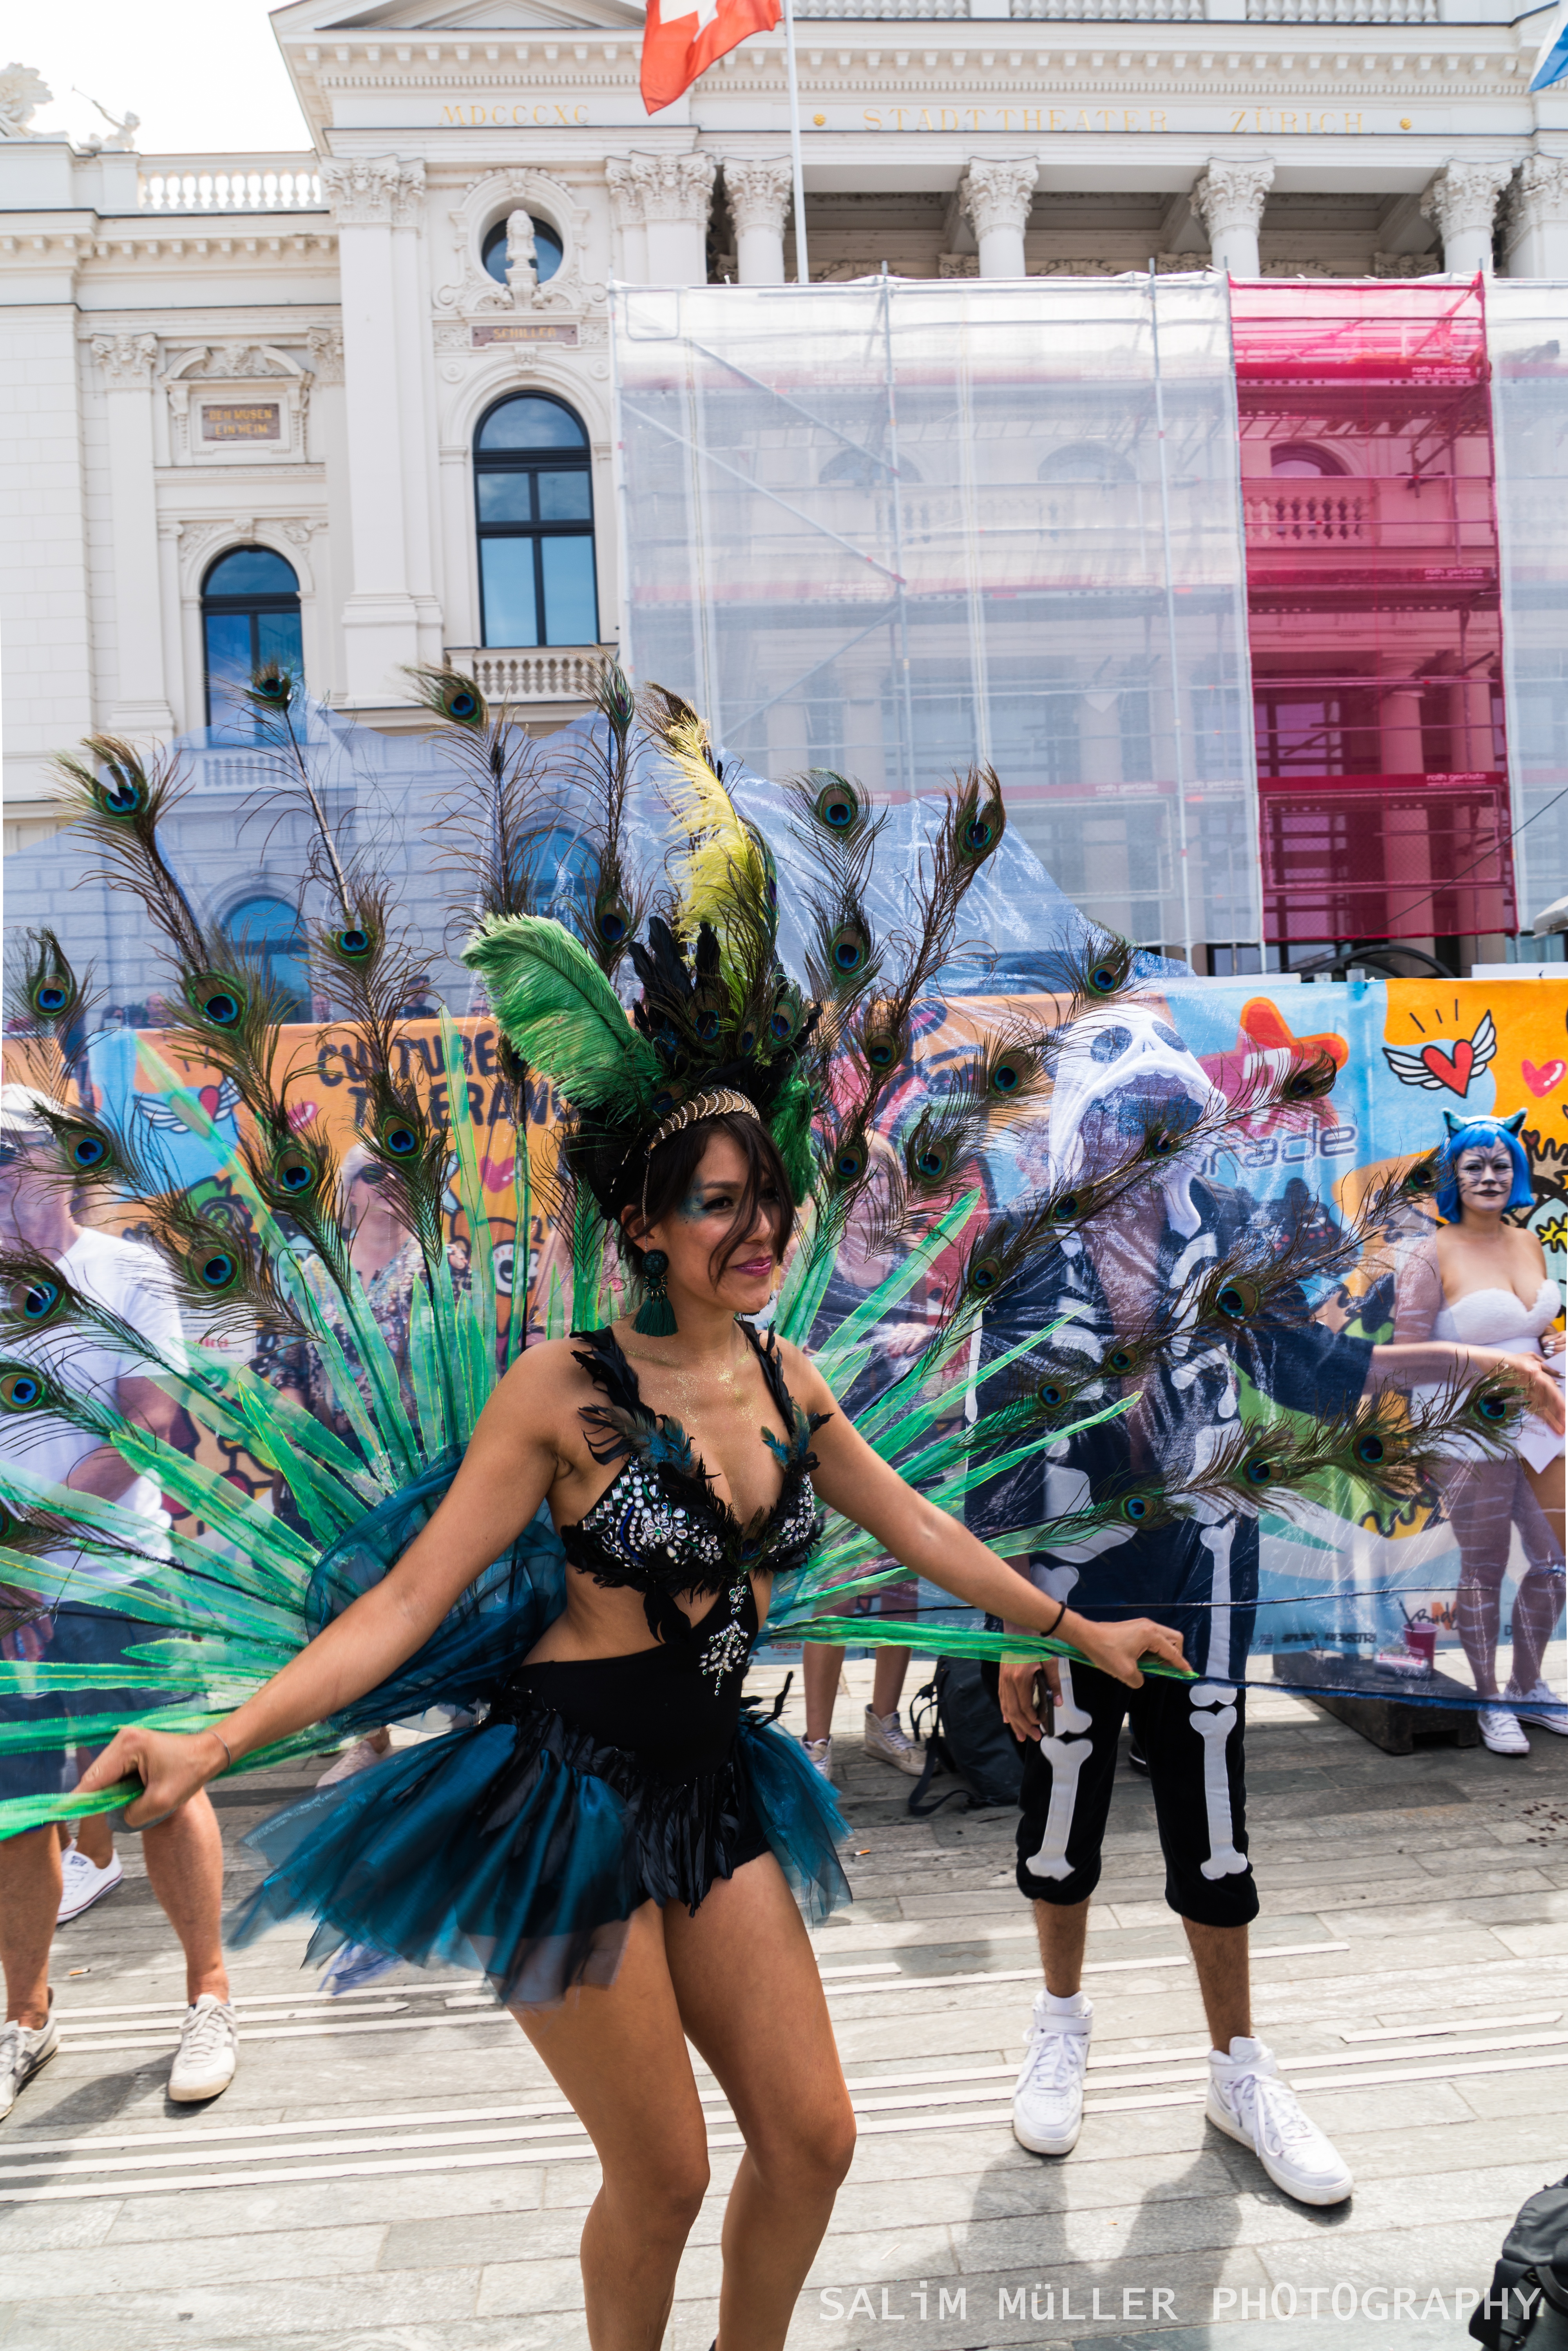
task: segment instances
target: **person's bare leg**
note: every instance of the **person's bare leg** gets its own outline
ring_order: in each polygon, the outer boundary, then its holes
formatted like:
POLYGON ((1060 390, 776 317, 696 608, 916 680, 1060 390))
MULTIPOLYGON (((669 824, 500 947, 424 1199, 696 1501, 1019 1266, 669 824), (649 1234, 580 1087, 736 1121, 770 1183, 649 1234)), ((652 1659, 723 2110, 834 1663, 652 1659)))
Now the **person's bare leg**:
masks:
MULTIPOLYGON (((671 1979, 659 1907, 650 1901, 633 1915, 613 1985, 576 1991, 555 2008, 515 2011, 517 2022, 586 2128, 600 2158, 603 2181, 585 2222, 580 2247, 587 2325, 592 2351, 657 2351, 667 2324, 681 2252, 702 2204, 708 2179, 706 2130, 671 1979)), ((758 1961, 752 1953, 737 1983, 754 1980, 758 1961)))
POLYGON ((1250 2037, 1249 1928, 1245 1926, 1220 1928, 1182 1920, 1197 1970, 1212 2047, 1228 2055, 1233 2037, 1250 2037))
POLYGON ((883 1647, 876 1652, 873 1677, 873 1708, 879 1717, 885 1718, 899 1706, 912 1653, 908 1648, 883 1647))
POLYGON ((1460 1553, 1460 1573, 1455 1597, 1455 1624, 1479 1694, 1484 1700, 1497 1698, 1496 1654, 1500 1633, 1500 1594, 1511 1538, 1515 1468, 1512 1461, 1458 1465, 1441 1477, 1443 1496, 1460 1553))
POLYGON ((214 1808, 204 1791, 169 1820, 143 1832, 143 1851, 150 1883, 185 1953, 187 1998, 192 2003, 207 1992, 226 2002, 230 1993, 221 1941, 223 1855, 221 1834, 214 1808))
POLYGON ((5 1977, 7 2021, 36 2031, 47 2023, 48 2012, 48 1960, 62 1894, 61 1852, 57 1832, 52 1826, 24 1833, 0 1842, 0 1966, 5 1977))
POLYGON ((1032 1904, 1047 1991, 1057 1998, 1069 1999, 1081 1990, 1089 1917, 1090 1902, 1088 1898, 1068 1907, 1037 1900, 1032 1904))
POLYGON ((830 1737, 844 1654, 843 1647, 807 1643, 802 1649, 802 1673, 806 1715, 806 1739, 813 1744, 830 1737))
POLYGON ((77 1849, 98 1868, 107 1867, 114 1855, 113 1831, 108 1814, 83 1815, 75 1824, 77 1849))
POLYGON ((856 2130, 817 1965, 800 1916, 776 1860, 769 1854, 742 1866, 731 1880, 715 1885, 694 1917, 672 1906, 664 1921, 671 1971, 685 2030, 728 2097, 747 2145, 726 2208, 718 2341, 722 2351, 780 2351, 803 2283, 825 2233, 837 2192, 852 2158, 856 2130))

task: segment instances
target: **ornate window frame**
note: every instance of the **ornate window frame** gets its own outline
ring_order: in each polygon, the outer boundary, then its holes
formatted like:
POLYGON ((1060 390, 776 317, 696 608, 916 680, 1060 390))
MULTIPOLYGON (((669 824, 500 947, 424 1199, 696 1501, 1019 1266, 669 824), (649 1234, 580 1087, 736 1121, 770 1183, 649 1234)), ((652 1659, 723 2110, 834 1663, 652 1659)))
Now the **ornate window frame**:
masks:
POLYGON ((516 308, 513 292, 490 276, 481 262, 482 243, 491 228, 515 208, 542 214, 560 236, 563 262, 553 277, 534 289, 531 307, 536 310, 580 312, 593 299, 602 299, 602 289, 588 287, 587 251, 592 215, 573 188, 545 172, 528 165, 494 170, 469 185, 459 203, 449 211, 454 259, 450 277, 435 292, 436 311, 464 315, 516 308))

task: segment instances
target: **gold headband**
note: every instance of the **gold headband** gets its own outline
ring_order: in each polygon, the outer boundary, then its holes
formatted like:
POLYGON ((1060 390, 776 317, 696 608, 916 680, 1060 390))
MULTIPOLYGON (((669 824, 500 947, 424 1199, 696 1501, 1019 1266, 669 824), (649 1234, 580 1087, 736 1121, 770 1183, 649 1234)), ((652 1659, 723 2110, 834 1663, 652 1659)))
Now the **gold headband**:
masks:
POLYGON ((732 1091, 716 1090, 695 1096, 670 1114, 654 1132, 644 1150, 649 1158, 663 1142, 703 1119, 724 1114, 742 1114, 761 1124, 760 1113, 750 1100, 732 1091))

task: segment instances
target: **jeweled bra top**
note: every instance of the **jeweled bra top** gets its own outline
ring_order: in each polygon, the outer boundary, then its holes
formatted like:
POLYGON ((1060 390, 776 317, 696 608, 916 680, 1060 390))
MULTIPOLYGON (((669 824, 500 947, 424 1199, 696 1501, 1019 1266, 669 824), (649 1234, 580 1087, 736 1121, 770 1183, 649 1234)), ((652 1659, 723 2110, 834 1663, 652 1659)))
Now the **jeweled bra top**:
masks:
POLYGON ((572 1334, 585 1343, 575 1357, 607 1401, 580 1410, 594 1460, 624 1465, 581 1520, 559 1531, 568 1561, 602 1586, 639 1590, 651 1632, 664 1643, 702 1642, 696 1668, 717 1678, 743 1661, 756 1624, 751 1579, 756 1573, 788 1574, 803 1568, 817 1535, 819 1514, 810 1473, 816 1464, 809 1440, 829 1416, 803 1414, 787 1390, 776 1340, 741 1323, 789 1435, 783 1441, 765 1428, 759 1433, 784 1473, 776 1502, 743 1523, 717 1493, 679 1423, 643 1405, 635 1374, 610 1329, 572 1334), (677 1604, 676 1594, 722 1594, 727 1602, 693 1625, 677 1604))

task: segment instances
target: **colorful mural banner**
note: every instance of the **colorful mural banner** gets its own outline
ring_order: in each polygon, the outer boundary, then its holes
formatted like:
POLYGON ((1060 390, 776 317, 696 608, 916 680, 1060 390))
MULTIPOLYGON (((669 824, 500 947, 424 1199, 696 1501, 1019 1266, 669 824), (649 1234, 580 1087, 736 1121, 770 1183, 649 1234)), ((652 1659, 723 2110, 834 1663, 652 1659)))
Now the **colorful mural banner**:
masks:
MULTIPOLYGON (((1525 1114, 1521 1134, 1537 1195, 1528 1219, 1558 1280, 1568 1270, 1568 976, 1545 970, 1494 979, 1366 981, 1308 986, 1279 978, 1164 983, 1170 1018, 1215 1084, 1234 1100, 1255 1081, 1262 1056, 1324 1050, 1338 1068, 1334 1089, 1304 1117, 1249 1119, 1210 1153, 1200 1172, 1242 1194, 1259 1216, 1349 1211, 1391 1164, 1441 1144, 1450 1116, 1525 1114)), ((1456 1539, 1434 1493, 1374 1510, 1352 1489, 1262 1524, 1258 1648, 1273 1650, 1288 1675, 1290 1653, 1334 1651, 1364 1666, 1455 1648, 1456 1539)), ((119 1031, 93 1040, 87 1061, 99 1104, 173 1184, 244 1207, 219 1160, 182 1115, 171 1082, 193 1092, 227 1146, 238 1143, 234 1105, 214 1071, 172 1050, 167 1031, 119 1031)), ((492 1019, 469 1017, 454 1023, 497 1253, 503 1313, 516 1309, 517 1145, 492 1019)), ((350 1031, 303 1027, 283 1029, 277 1048, 298 1125, 325 1131, 340 1155, 355 1142, 368 1102, 350 1031)), ((530 1092, 528 1148, 534 1191, 526 1241, 530 1336, 565 1325, 570 1271, 546 1213, 559 1105, 542 1084, 530 1092)), ((974 1037, 1004 1012, 1046 1020, 1051 1002, 1038 997, 956 997, 916 1024, 915 1050, 928 1065, 966 1058, 974 1037)), ((1376 1341, 1392 1336, 1391 1276, 1375 1267, 1317 1302, 1320 1320, 1376 1341)), ((400 1064, 436 1119, 459 1072, 448 1068, 440 1021, 408 1021, 397 1040, 400 1064)), ((192 1446, 247 1491, 265 1491, 268 1480, 254 1462, 192 1426, 192 1446)), ((902 1311, 917 1320, 934 1307, 964 1244, 961 1236, 948 1261, 937 1260, 902 1311)), ((448 1194, 449 1243, 460 1266, 467 1236, 455 1194, 448 1194)), ((991 1155, 992 1205, 1001 1205, 1007 1155, 991 1155)), ((7 1075, 28 1077, 26 1048, 6 1045, 7 1075)), ((1030 1173, 1028 1144, 1015 1164, 1020 1188, 1030 1173)))

